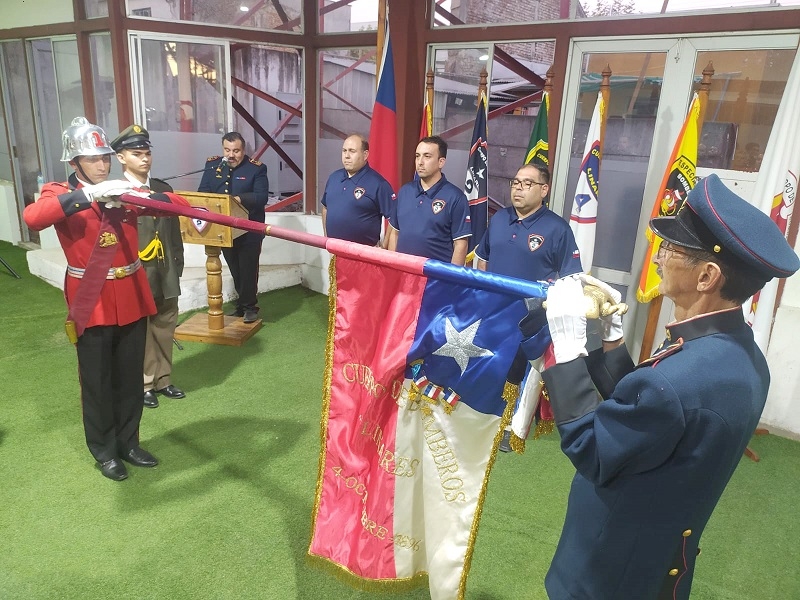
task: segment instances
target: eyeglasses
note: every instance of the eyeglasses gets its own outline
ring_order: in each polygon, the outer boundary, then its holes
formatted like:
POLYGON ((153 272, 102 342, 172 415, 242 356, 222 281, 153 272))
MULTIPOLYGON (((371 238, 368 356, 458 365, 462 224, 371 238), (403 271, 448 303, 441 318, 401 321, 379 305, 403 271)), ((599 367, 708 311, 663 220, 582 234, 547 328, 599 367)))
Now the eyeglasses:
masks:
POLYGON ((548 185, 545 183, 527 180, 509 179, 509 184, 511 188, 522 187, 523 190, 529 190, 535 185, 548 185))
POLYGON ((662 240, 657 253, 656 258, 660 260, 664 258, 668 252, 670 253, 682 255, 691 258, 696 258, 695 254, 678 249, 678 247, 674 245, 669 242, 662 240))

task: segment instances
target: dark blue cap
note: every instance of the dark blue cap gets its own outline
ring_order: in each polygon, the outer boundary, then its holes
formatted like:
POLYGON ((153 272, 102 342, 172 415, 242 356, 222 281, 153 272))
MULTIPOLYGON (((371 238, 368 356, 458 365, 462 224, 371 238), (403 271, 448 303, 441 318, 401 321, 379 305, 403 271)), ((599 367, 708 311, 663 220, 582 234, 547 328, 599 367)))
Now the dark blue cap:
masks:
POLYGON ((770 217, 726 187, 716 174, 712 174, 697 183, 690 192, 675 217, 656 217, 650 221, 650 228, 660 237, 676 245, 705 251, 715 255, 732 266, 743 268, 766 281, 775 277, 782 278, 790 276, 800 268, 800 259, 770 217))

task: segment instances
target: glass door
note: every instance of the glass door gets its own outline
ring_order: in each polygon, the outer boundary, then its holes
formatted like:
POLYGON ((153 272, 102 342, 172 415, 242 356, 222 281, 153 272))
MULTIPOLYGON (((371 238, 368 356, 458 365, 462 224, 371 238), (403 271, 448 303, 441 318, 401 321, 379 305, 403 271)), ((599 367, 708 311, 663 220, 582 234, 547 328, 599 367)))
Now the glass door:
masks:
MULTIPOLYGON (((597 225, 592 274, 617 286, 632 309, 626 320, 626 334, 632 354, 637 357, 649 307, 636 303, 635 292, 647 245, 644 233, 673 147, 705 68, 711 62, 715 71, 698 152, 698 176, 714 172, 746 199, 752 187, 797 47, 798 35, 755 34, 740 36, 649 39, 587 40, 573 42, 559 128, 561 142, 558 147, 551 208, 569 219, 588 128, 603 69, 608 65, 612 72, 608 113, 600 175, 597 225)), ((673 309, 666 300, 661 313, 662 323, 669 320, 673 309)))
MULTIPOLYGON (((163 178, 192 171, 202 167, 207 157, 221 154, 221 137, 231 129, 230 76, 230 56, 227 42, 210 40, 198 42, 196 38, 169 38, 148 34, 130 33, 131 70, 135 120, 148 130, 153 146, 153 176, 163 178)), ((196 190, 201 178, 201 173, 177 179, 173 184, 176 189, 196 190)))

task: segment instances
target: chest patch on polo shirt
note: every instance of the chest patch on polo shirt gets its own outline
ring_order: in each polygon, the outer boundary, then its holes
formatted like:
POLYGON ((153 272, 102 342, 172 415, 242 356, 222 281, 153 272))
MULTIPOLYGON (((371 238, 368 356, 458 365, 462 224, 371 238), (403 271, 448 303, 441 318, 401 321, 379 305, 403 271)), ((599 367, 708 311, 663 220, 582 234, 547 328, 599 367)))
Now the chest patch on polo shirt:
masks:
POLYGON ((528 236, 528 246, 530 251, 533 252, 539 249, 543 245, 544 241, 544 237, 538 234, 532 234, 528 236))
POLYGON ((353 194, 357 201, 358 200, 366 193, 365 189, 361 187, 357 187, 356 189, 355 187, 353 194))
POLYGON ((443 200, 439 199, 435 199, 432 203, 432 210, 434 214, 438 214, 439 213, 445 208, 446 204, 447 203, 443 200))

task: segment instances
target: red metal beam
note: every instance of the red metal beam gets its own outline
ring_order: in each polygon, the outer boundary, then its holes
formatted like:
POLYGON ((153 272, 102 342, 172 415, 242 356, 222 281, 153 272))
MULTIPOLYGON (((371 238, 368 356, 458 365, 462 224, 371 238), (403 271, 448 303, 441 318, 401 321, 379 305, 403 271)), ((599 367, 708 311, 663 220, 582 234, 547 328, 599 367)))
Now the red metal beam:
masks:
POLYGON ((300 169, 288 155, 252 116, 246 110, 236 99, 232 97, 232 106, 253 129, 265 140, 294 172, 302 179, 303 175, 300 169))
MULTIPOLYGON (((490 120, 517 108, 528 104, 533 101, 541 98, 542 91, 540 90, 505 105, 501 107, 488 112, 488 119, 490 120)), ((447 139, 474 127, 474 121, 468 121, 459 125, 453 127, 438 134, 442 138, 447 139)))
POLYGON ((272 104, 294 115, 302 118, 302 111, 263 91, 233 76, 231 78, 233 84, 271 104, 272 104))
POLYGON ((358 113, 371 120, 372 116, 359 108, 341 96, 337 94, 331 90, 327 87, 323 87, 323 91, 326 92, 358 113))
POLYGON ((292 195, 274 204, 270 205, 265 208, 265 212, 277 212, 286 207, 294 203, 303 199, 303 195, 302 191, 292 195))

